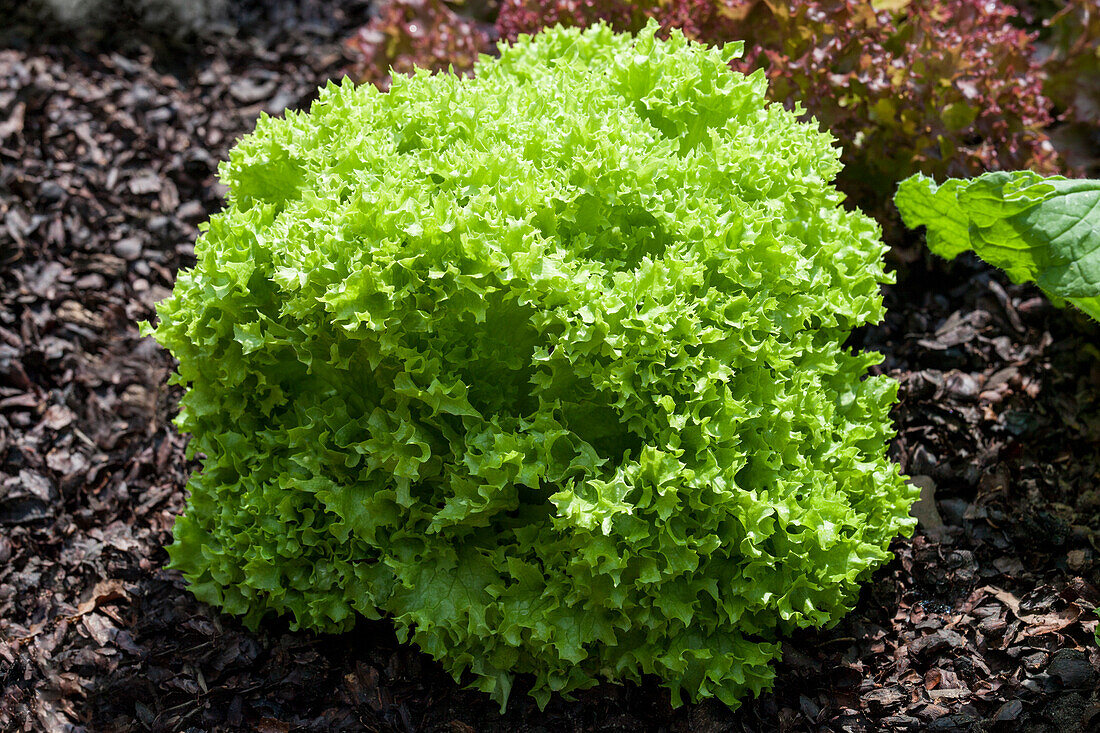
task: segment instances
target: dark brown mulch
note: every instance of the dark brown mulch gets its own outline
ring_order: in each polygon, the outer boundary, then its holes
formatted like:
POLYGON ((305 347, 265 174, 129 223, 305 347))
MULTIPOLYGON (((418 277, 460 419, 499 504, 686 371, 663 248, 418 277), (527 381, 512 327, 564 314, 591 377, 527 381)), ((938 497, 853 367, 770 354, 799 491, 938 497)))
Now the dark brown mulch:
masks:
POLYGON ((670 709, 668 695, 652 682, 641 687, 605 685, 539 711, 519 688, 503 717, 483 695, 457 687, 431 660, 397 643, 386 622, 365 623, 340 638, 292 632, 275 622, 256 635, 195 602, 165 565, 163 549, 191 466, 170 423, 177 394, 165 387, 171 361, 135 328, 190 260, 198 223, 220 206, 215 164, 260 113, 307 105, 317 86, 345 65, 340 42, 366 15, 361 3, 334 14, 319 0, 237 6, 234 25, 180 41, 99 39, 96 46, 8 26, 0 56, 0 730, 515 731, 937 730, 1048 731, 1100 729, 1100 652, 1091 639, 1100 584, 1096 527, 1100 529, 1100 330, 976 264, 918 263, 887 291, 889 318, 852 341, 887 355, 883 368, 902 382, 894 456, 927 492, 916 537, 895 542, 897 559, 872 578, 856 611, 831 630, 803 634, 789 641, 774 691, 732 713, 716 702, 670 709))

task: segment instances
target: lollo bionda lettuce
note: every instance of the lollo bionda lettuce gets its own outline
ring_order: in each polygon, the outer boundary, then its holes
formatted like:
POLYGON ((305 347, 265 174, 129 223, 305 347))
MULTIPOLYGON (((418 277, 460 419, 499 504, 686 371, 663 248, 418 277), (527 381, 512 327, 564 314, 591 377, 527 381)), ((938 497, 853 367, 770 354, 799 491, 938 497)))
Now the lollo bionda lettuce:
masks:
POLYGON ((288 614, 296 628, 339 633, 363 617, 384 619, 454 674, 506 704, 515 674, 525 674, 537 703, 599 682, 657 675, 670 689, 674 704, 713 696, 730 705, 771 685, 782 633, 835 622, 853 605, 859 582, 889 557, 889 541, 914 525, 906 513, 916 495, 885 455, 896 382, 866 372, 881 356, 843 348, 851 329, 882 318, 883 244, 871 219, 845 209, 831 182, 840 165, 830 137, 765 99, 764 75, 741 76, 726 65, 739 48, 709 49, 674 34, 660 41, 652 24, 633 38, 600 25, 584 31, 555 29, 482 58, 472 79, 424 73, 396 78, 389 93, 347 83, 328 86, 309 112, 262 119, 220 169, 230 194, 196 245, 197 267, 181 273, 152 333, 180 361, 177 381, 187 387, 177 422, 202 460, 168 552, 196 596, 255 626, 267 615, 288 614))

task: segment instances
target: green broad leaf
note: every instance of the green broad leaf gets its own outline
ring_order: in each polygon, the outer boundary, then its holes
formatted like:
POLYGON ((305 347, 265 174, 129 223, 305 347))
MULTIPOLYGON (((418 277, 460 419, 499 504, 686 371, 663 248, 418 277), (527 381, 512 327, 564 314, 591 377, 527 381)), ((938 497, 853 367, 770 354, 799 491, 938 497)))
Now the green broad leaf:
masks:
POLYGON ((1045 178, 1029 171, 989 173, 969 181, 952 178, 941 185, 919 174, 901 182, 894 200, 907 227, 927 226, 927 244, 933 252, 951 260, 963 251, 972 251, 983 260, 1006 271, 1014 283, 1034 282, 1057 303, 1068 301, 1092 317, 1100 320, 1100 180, 1068 179, 1058 176, 1045 178))

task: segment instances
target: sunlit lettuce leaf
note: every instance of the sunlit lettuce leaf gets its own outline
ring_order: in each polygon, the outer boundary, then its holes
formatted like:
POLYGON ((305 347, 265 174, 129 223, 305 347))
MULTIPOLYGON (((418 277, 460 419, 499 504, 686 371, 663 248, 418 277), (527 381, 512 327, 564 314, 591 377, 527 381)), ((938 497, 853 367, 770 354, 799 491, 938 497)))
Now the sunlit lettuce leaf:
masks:
POLYGON ((657 38, 652 25, 634 39, 603 28, 545 33, 482 59, 473 80, 425 73, 394 79, 391 91, 331 83, 308 112, 261 120, 220 168, 229 198, 196 245, 197 267, 180 274, 173 295, 159 306, 155 337, 179 359, 178 382, 187 387, 177 423, 203 461, 168 553, 197 596, 257 625, 267 615, 288 614, 296 627, 331 632, 349 629, 359 616, 384 617, 449 670, 505 704, 516 674, 528 674, 538 703, 597 683, 658 675, 675 700, 716 697, 730 705, 771 685, 780 636, 796 628, 832 624, 852 606, 861 580, 889 557, 888 543, 914 523, 906 513, 915 496, 885 455, 896 382, 866 373, 881 357, 842 348, 852 328, 882 318, 883 244, 872 220, 844 209, 831 181, 839 168, 831 138, 764 99, 764 76, 731 74, 726 63, 735 52, 657 38))
POLYGON ((927 244, 933 252, 951 260, 963 251, 973 251, 978 257, 1006 271, 1014 283, 1034 282, 1057 302, 1068 301, 1095 319, 1100 318, 1100 180, 1042 177, 1030 171, 988 173, 972 180, 950 179, 940 185, 919 174, 901 182, 894 200, 907 227, 927 226, 927 244))

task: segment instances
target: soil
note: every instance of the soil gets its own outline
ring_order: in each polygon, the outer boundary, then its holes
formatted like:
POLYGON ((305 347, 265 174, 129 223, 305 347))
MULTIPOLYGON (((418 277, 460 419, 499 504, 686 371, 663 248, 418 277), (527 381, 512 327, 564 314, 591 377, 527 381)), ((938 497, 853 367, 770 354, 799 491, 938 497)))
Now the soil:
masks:
POLYGON ((92 731, 843 731, 922 730, 1027 731, 1100 730, 1100 650, 1093 639, 1100 596, 1100 451, 1100 328, 970 259, 951 264, 929 258, 905 266, 887 292, 888 319, 853 336, 852 346, 884 353, 882 369, 901 383, 892 456, 924 490, 916 535, 894 542, 895 560, 873 575, 855 611, 833 628, 789 638, 773 691, 732 711, 715 701, 671 709, 668 694, 652 680, 641 686, 606 684, 538 710, 519 683, 505 715, 482 694, 462 688, 413 647, 399 644, 387 622, 365 622, 342 636, 317 636, 274 621, 255 634, 197 602, 166 564, 165 545, 193 465, 171 423, 179 390, 166 386, 172 360, 136 327, 169 291, 179 268, 190 266, 199 223, 222 205, 215 164, 261 114, 303 107, 349 63, 341 42, 367 18, 367 3, 236 3, 226 23, 177 39, 124 27, 89 38, 52 28, 1 0, 0 17, 10 18, 0 44, 0 731, 92 731))

